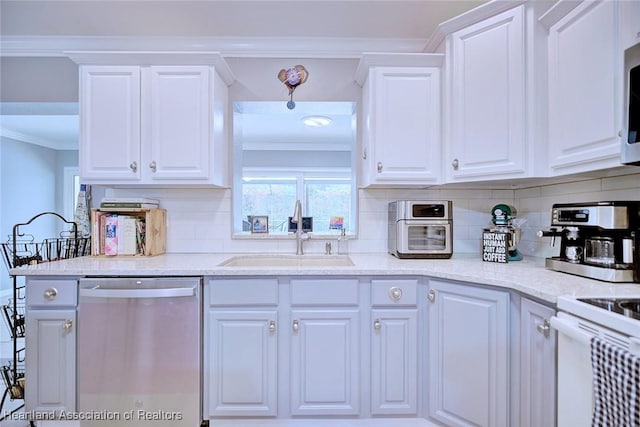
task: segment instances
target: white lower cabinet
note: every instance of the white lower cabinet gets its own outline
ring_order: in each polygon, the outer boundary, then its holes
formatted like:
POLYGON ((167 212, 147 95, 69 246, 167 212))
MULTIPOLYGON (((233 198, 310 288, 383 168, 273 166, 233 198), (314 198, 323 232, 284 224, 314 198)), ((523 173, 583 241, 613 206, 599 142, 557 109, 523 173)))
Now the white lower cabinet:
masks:
POLYGON ((290 284, 291 323, 290 334, 290 411, 292 416, 309 415, 330 415, 351 416, 360 414, 360 368, 361 364, 360 341, 360 303, 359 280, 354 278, 336 279, 310 279, 291 279, 290 284))
POLYGON ((373 279, 371 285, 372 304, 371 319, 371 412, 373 416, 407 415, 418 415, 418 384, 419 380, 418 360, 419 348, 417 297, 418 280, 414 279, 401 279, 387 280, 373 279))
POLYGON ((277 416, 278 376, 278 315, 277 311, 278 295, 278 282, 274 279, 254 278, 256 279, 233 279, 209 280, 205 287, 204 364, 204 419, 235 416, 277 416))
POLYGON ((556 370, 556 332, 549 325, 549 320, 555 313, 555 309, 528 299, 522 298, 520 305, 520 398, 520 427, 543 427, 556 425, 556 406, 555 402, 556 390, 555 386, 556 370))
POLYGON ((25 407, 28 412, 70 412, 75 410, 76 394, 76 306, 77 280, 40 280, 27 280, 26 302, 27 306, 26 317, 25 402, 25 407))
POLYGON ((504 426, 515 423, 529 427, 555 426, 555 336, 546 326, 554 308, 519 296, 511 291, 438 279, 365 277, 324 278, 299 276, 287 277, 211 278, 205 287, 204 350, 204 419, 247 418, 309 419, 328 418, 368 419, 421 418, 447 426, 504 426))
POLYGON ((210 357, 214 381, 209 387, 209 414, 222 416, 245 415, 277 416, 277 339, 276 330, 277 314, 275 310, 263 311, 239 310, 239 311, 210 312, 208 321, 211 326, 208 337, 213 348, 210 357))
POLYGON ((360 409, 359 362, 359 312, 355 310, 292 310, 291 362, 291 415, 358 415, 360 409))
POLYGON ((372 330, 373 328, 371 355, 371 411, 373 415, 417 415, 417 385, 418 381, 417 362, 418 355, 417 350, 418 339, 417 332, 417 309, 374 309, 372 313, 372 330))
POLYGON ((509 292, 464 285, 437 280, 429 280, 427 296, 428 300, 429 348, 428 354, 429 414, 433 419, 448 426, 507 426, 509 418, 509 292))

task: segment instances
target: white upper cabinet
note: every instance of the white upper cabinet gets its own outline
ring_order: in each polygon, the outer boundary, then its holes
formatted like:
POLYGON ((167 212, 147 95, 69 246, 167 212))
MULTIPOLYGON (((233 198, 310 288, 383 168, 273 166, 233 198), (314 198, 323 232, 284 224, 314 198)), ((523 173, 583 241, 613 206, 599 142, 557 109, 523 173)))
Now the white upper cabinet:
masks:
MULTIPOLYGON (((80 171, 82 182, 109 185, 143 185, 154 186, 177 185, 203 185, 228 186, 228 145, 226 117, 228 94, 227 85, 215 66, 198 64, 160 65, 140 66, 135 64, 115 65, 100 63, 80 66, 80 171)), ((134 58, 126 58, 126 62, 134 62, 134 58)))
POLYGON ((552 176, 620 166, 620 142, 622 97, 621 76, 621 53, 619 38, 618 4, 624 2, 604 1, 585 1, 575 6, 575 2, 559 2, 541 20, 549 27, 548 48, 548 79, 549 162, 552 176))
MULTIPOLYGON (((362 74, 363 93, 362 110, 364 119, 362 123, 361 172, 361 186, 421 186, 439 183, 440 177, 441 147, 441 66, 408 66, 401 56, 391 58, 387 63, 397 62, 398 66, 380 65, 367 63, 367 56, 361 61, 359 70, 362 74)), ((441 64, 442 55, 417 55, 408 57, 417 64, 441 64)))
POLYGON ((535 141, 535 99, 528 96, 536 84, 532 70, 527 69, 528 61, 536 53, 532 30, 530 36, 527 32, 527 16, 525 6, 521 5, 499 13, 451 33, 446 39, 446 60, 447 78, 445 102, 447 106, 445 118, 445 154, 444 164, 447 182, 457 182, 528 177, 533 175, 537 151, 543 147, 544 141, 535 141))
POLYGON ((141 138, 140 107, 141 78, 139 66, 85 66, 80 68, 80 119, 79 152, 80 174, 83 180, 139 181, 141 179, 140 162, 141 138))
POLYGON ((640 42, 640 1, 621 1, 619 4, 619 10, 621 34, 620 34, 622 49, 626 49, 640 42))

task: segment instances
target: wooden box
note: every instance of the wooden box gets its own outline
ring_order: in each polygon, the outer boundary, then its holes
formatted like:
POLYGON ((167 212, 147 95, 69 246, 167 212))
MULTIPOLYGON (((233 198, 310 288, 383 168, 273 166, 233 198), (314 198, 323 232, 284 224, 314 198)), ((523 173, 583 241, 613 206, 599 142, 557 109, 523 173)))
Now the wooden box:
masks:
POLYGON ((157 208, 147 209, 111 208, 93 208, 91 212, 91 252, 92 256, 152 256, 166 253, 166 210, 157 208))

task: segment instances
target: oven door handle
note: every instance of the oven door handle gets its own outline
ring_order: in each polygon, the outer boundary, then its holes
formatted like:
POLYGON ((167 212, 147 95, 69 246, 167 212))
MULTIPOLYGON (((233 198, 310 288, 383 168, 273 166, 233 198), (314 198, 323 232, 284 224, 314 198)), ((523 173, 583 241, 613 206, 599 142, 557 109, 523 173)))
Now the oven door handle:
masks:
POLYGON ((116 289, 102 288, 98 287, 81 289, 79 291, 80 297, 105 298, 161 298, 184 297, 191 297, 196 295, 196 291, 195 287, 167 288, 133 289, 116 289))
POLYGON ((592 335, 589 334, 582 331, 574 324, 564 319, 559 318, 554 316, 555 317, 551 317, 550 322, 551 327, 555 329, 559 332, 571 339, 579 342, 583 344, 590 345, 591 341, 592 335))

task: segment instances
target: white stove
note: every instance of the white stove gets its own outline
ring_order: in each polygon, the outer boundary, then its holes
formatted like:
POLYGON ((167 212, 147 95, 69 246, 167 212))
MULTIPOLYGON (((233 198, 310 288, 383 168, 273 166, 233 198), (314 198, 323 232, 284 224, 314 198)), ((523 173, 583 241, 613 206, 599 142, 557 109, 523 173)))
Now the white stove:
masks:
POLYGON ((603 297, 599 296, 583 297, 572 297, 564 296, 558 297, 557 304, 558 310, 571 314, 613 330, 621 334, 640 338, 640 294, 635 297, 603 297))
POLYGON ((551 319, 551 326, 558 331, 557 390, 557 426, 591 427, 594 404, 593 395, 593 382, 594 378, 591 357, 592 338, 597 337, 635 355, 640 355, 640 316, 638 312, 640 307, 640 294, 636 297, 559 297, 557 301, 558 314, 551 319))

